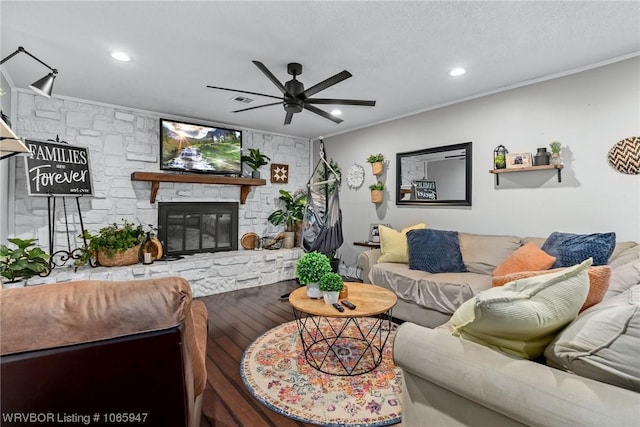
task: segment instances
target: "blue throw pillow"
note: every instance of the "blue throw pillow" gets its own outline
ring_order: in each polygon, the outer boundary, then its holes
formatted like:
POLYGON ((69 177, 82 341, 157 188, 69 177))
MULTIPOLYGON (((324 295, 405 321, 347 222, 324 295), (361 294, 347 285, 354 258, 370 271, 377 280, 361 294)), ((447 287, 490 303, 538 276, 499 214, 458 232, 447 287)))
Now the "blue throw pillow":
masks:
POLYGON ((459 272, 466 272, 461 253, 457 231, 446 231, 430 229, 420 229, 418 230, 412 230, 407 233, 407 237, 409 260, 409 268, 413 270, 420 270, 432 273, 459 272))
POLYGON ((553 232, 547 239, 542 247, 543 251, 552 256, 556 257, 556 261, 551 268, 568 267, 578 264, 591 257, 593 258, 593 266, 606 265, 613 251, 616 244, 616 235, 614 232, 606 233, 597 233, 585 235, 557 232, 553 232))

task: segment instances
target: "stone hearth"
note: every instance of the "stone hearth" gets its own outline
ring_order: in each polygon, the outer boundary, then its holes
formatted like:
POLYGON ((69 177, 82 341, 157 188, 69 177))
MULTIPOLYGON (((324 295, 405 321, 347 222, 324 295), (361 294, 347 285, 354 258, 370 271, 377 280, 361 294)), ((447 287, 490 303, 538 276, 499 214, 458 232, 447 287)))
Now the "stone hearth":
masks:
POLYGON ((112 280, 116 281, 142 279, 167 276, 181 276, 190 282, 194 297, 199 297, 274 283, 295 278, 295 264, 303 253, 302 248, 267 250, 258 251, 248 250, 198 254, 186 256, 182 260, 170 261, 158 261, 150 265, 141 264, 119 267, 83 267, 74 272, 72 268, 55 268, 48 277, 35 277, 23 282, 11 284, 2 284, 4 288, 49 284, 77 280, 112 280))

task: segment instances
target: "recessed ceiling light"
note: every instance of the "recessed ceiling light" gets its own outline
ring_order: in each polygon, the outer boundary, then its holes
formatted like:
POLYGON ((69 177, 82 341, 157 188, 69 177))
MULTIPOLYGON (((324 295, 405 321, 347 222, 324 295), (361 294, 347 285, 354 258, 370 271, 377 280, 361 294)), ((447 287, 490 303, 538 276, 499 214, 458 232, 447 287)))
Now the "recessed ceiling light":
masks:
POLYGON ((130 61, 131 59, 126 53, 119 51, 115 51, 111 53, 111 57, 119 61, 126 62, 130 61))
POLYGON ((462 75, 466 73, 466 70, 463 68, 458 67, 453 69, 449 72, 450 76, 458 76, 462 75))
POLYGON ((338 109, 335 109, 331 111, 331 114, 335 116, 339 116, 342 115, 342 111, 338 109))

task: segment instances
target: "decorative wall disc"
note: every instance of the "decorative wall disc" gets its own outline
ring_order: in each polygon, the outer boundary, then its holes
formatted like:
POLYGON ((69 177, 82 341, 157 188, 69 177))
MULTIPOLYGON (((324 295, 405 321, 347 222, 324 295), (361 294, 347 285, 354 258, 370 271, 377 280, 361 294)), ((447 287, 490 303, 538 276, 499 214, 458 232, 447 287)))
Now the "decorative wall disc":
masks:
POLYGON ((349 169, 347 173, 347 183, 350 188, 357 188, 361 186, 364 181, 365 171, 363 166, 357 164, 353 164, 349 169))
POLYGON ((616 143, 610 150, 608 154, 608 161, 611 166, 618 171, 625 174, 635 175, 640 174, 640 137, 630 137, 616 143))

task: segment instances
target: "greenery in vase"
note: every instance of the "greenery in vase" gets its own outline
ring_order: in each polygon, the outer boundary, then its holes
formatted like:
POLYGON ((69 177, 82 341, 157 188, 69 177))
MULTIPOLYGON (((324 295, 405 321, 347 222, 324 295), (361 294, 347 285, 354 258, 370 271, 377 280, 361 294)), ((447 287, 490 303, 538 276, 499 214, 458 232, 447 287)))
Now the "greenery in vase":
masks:
POLYGON ((549 144, 549 145, 551 149, 552 153, 560 153, 561 151, 561 143, 557 141, 554 141, 549 144))
POLYGON ((136 225, 125 220, 122 225, 118 225, 117 223, 101 228, 97 234, 92 234, 85 230, 83 235, 78 236, 88 241, 87 246, 77 263, 80 265, 85 264, 95 253, 100 251, 105 252, 108 256, 112 256, 117 253, 121 253, 142 243, 146 237, 146 233, 141 225, 136 225))
POLYGON ((367 161, 369 163, 373 163, 384 162, 385 157, 384 156, 382 153, 377 153, 379 154, 373 154, 368 156, 367 161))
POLYGON ((322 276, 319 282, 319 289, 324 292, 338 292, 342 290, 344 286, 344 283, 342 278, 339 274, 331 272, 326 274, 322 276))
POLYGON ((385 184, 379 181, 378 182, 369 186, 369 189, 372 191, 383 191, 385 188, 385 184))
POLYGON ((241 161, 245 163, 251 167, 253 171, 257 171, 260 167, 265 165, 268 163, 267 160, 271 160, 269 157, 261 153, 259 149, 249 148, 249 155, 241 155, 241 161))
POLYGON ((267 219, 274 225, 285 225, 287 231, 294 231, 295 221, 303 221, 304 212, 307 201, 307 194, 301 191, 298 191, 292 195, 292 194, 285 190, 279 190, 280 195, 279 199, 283 201, 285 205, 285 209, 279 209, 271 213, 267 219))
POLYGON ((298 261, 296 265, 296 276, 299 280, 301 284, 305 285, 309 283, 318 282, 325 274, 333 272, 328 258, 324 255, 318 252, 310 252, 303 255, 298 261))
POLYGON ((49 268, 49 255, 39 247, 35 246, 35 239, 29 239, 9 238, 8 241, 17 247, 13 250, 5 245, 0 245, 0 275, 12 281, 19 279, 26 279, 47 271, 49 268))
POLYGON ((495 167, 498 168, 503 168, 506 164, 506 162, 505 155, 496 155, 495 158, 495 167))

